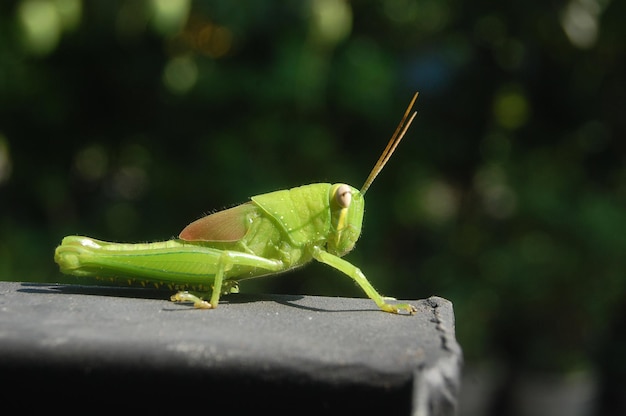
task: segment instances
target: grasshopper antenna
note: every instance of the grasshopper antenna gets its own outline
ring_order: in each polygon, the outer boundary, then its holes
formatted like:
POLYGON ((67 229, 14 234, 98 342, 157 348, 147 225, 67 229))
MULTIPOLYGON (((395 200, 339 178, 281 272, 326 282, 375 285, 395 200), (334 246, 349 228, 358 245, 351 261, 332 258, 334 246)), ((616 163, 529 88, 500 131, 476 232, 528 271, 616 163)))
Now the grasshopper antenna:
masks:
POLYGON ((386 164, 392 155, 408 129, 417 114, 416 110, 408 117, 420 92, 416 92, 413 97, 403 117, 390 140, 369 175, 361 189, 360 193, 364 195, 374 180, 386 164))

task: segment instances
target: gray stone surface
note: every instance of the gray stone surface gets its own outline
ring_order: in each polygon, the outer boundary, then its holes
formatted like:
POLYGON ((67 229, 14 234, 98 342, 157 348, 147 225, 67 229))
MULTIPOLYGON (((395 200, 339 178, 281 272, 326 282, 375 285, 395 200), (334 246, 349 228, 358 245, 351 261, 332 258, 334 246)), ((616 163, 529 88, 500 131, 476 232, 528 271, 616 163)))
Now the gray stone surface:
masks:
POLYGON ((216 310, 200 310, 167 301, 170 292, 128 288, 0 282, 0 370, 3 380, 10 380, 1 390, 6 397, 30 391, 34 401, 23 404, 47 409, 64 408, 79 397, 103 410, 119 408, 143 410, 214 411, 245 412, 272 411, 278 414, 336 414, 347 412, 426 415, 455 415, 463 353, 455 340, 453 307, 449 301, 438 297, 411 301, 418 309, 414 316, 401 316, 380 312, 370 299, 277 295, 228 295, 216 310))

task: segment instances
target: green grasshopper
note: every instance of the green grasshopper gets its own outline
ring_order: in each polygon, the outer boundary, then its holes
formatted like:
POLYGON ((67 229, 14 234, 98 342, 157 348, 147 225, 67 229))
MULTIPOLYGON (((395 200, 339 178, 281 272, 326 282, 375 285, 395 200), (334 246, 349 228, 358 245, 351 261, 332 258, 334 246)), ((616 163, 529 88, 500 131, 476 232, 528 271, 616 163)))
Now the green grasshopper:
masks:
POLYGON ((388 144, 360 190, 345 184, 317 183, 255 196, 248 202, 201 218, 185 227, 177 238, 160 242, 130 244, 105 242, 82 236, 66 236, 55 250, 55 260, 63 273, 100 279, 110 279, 114 284, 133 285, 152 285, 178 291, 170 300, 180 302, 192 302, 196 308, 216 308, 221 295, 238 292, 238 281, 292 270, 315 259, 342 272, 354 280, 382 311, 414 314, 416 309, 413 305, 387 303, 391 298, 381 296, 356 266, 341 258, 353 248, 360 235, 364 211, 364 195, 393 153, 415 117, 416 111, 409 115, 419 93, 416 93, 388 144))

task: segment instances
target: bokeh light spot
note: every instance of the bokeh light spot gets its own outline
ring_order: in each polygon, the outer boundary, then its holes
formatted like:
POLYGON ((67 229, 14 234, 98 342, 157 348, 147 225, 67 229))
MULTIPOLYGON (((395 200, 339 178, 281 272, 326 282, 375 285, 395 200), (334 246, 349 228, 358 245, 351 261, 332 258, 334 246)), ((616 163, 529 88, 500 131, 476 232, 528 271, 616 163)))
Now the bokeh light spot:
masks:
POLYGON ((480 197, 482 201, 483 208, 486 214, 496 219, 505 219, 514 215, 517 209, 517 195, 513 188, 508 184, 505 172, 500 165, 492 164, 479 169, 474 178, 474 188, 480 197))
POLYGON ((148 177, 144 169, 136 166, 125 166, 118 169, 113 176, 112 181, 112 189, 115 195, 124 199, 131 200, 137 199, 142 196, 146 189, 148 184, 148 177))
POLYGON ((60 17, 51 1, 41 0, 27 0, 20 3, 18 10, 18 16, 21 28, 22 42, 26 50, 35 55, 45 55, 53 51, 56 47, 59 41, 61 32, 61 22, 60 17))
POLYGON ((505 128, 513 130, 523 126, 527 121, 529 117, 529 104, 526 98, 518 88, 502 88, 496 95, 494 99, 493 110, 496 123, 505 128))
POLYGON ((323 45, 334 45, 347 37, 351 31, 352 25, 352 12, 350 6, 346 1, 329 0, 314 0, 311 4, 312 19, 311 20, 311 35, 316 42, 323 45))
POLYGON ((456 216, 458 209, 458 198, 453 188, 448 184, 440 180, 435 180, 428 183, 421 189, 420 196, 420 205, 424 214, 431 223, 443 223, 452 219, 456 216))
POLYGON ((108 156, 104 147, 98 144, 93 144, 82 149, 75 155, 74 164, 75 168, 78 174, 83 180, 90 181, 95 181, 101 179, 106 174, 108 166, 108 156))
POLYGON ((232 46, 232 33, 227 28, 210 24, 204 25, 197 34, 197 47, 201 52, 214 58, 218 58, 228 53, 232 46))
POLYGON ((179 56, 169 60, 165 67, 163 75, 163 81, 165 85, 172 93, 183 94, 189 91, 196 84, 198 77, 198 69, 194 59, 190 56, 179 56))
POLYGON ((181 30, 186 22, 187 21, 191 4, 190 0, 151 0, 152 24, 157 31, 164 35, 171 35, 181 30))
POLYGON ((22 45, 27 52, 33 55, 44 56, 54 51, 59 43, 63 31, 74 29, 79 24, 82 12, 82 3, 78 0, 25 0, 19 3, 17 11, 17 17, 20 28, 20 33, 22 45))
POLYGON ((60 19, 61 25, 64 31, 75 29, 80 22, 82 14, 82 4, 81 0, 54 0, 55 9, 60 19))
POLYGON ((600 26, 600 15, 608 4, 609 0, 571 0, 564 9, 561 15, 561 25, 570 42, 575 46, 582 49, 587 49, 594 46, 598 37, 600 26))

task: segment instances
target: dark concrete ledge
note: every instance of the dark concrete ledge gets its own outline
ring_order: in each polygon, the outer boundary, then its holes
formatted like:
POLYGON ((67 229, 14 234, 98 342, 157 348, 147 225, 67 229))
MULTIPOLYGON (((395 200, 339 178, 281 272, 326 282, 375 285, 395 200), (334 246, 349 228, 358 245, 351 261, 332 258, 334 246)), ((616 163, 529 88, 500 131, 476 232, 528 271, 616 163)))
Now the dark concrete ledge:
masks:
POLYGON ((92 410, 125 409, 195 412, 250 412, 271 411, 281 414, 330 414, 349 413, 408 415, 453 415, 456 411, 462 354, 455 337, 453 307, 449 301, 438 297, 412 301, 419 311, 413 316, 399 316, 381 312, 370 299, 275 295, 228 295, 216 310, 200 310, 167 301, 169 293, 153 290, 0 282, 0 373, 5 382, 0 390, 5 398, 30 396, 16 408, 25 411, 31 408, 78 410, 78 399, 92 410))

